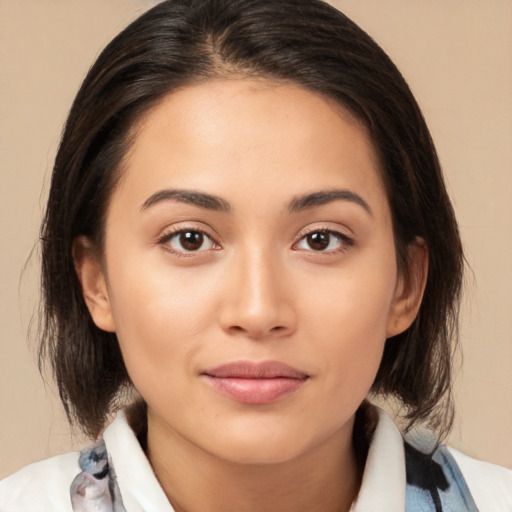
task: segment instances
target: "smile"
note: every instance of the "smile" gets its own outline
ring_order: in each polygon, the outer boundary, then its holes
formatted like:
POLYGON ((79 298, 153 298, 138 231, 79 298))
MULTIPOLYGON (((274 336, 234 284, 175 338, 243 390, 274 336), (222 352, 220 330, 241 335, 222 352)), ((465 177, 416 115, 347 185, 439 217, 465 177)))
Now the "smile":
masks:
POLYGON ((206 371, 201 374, 209 385, 222 394, 242 403, 256 405, 269 404, 287 396, 299 389, 309 379, 308 375, 288 365, 275 361, 268 361, 257 363, 246 361, 239 361, 220 366, 211 370, 206 371))

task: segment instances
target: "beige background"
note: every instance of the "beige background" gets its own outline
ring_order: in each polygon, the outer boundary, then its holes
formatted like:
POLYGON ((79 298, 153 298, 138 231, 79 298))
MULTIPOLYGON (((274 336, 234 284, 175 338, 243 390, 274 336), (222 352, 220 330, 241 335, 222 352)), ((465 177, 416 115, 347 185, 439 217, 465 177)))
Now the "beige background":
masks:
MULTIPOLYGON (((512 2, 508 0, 338 0, 332 2, 367 30, 388 52, 407 78, 423 109, 437 145, 458 216, 469 261, 475 276, 468 285, 462 318, 463 370, 457 376, 457 423, 449 442, 472 456, 512 467, 512 220, 512 2)), ((47 184, 62 124, 74 95, 92 60, 115 33, 154 2, 139 0, 0 0, 0 467, 0 478, 28 463, 68 449, 81 441, 71 437, 52 386, 45 388, 37 372, 33 348, 26 341, 27 328, 37 303, 37 255, 31 259, 22 278, 20 274, 36 240, 45 193, 40 190, 47 184)))

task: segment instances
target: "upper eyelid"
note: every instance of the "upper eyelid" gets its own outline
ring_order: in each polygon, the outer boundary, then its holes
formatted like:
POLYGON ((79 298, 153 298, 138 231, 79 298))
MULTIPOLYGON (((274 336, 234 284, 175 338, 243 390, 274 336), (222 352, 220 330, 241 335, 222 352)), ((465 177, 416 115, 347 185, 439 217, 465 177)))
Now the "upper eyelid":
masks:
POLYGON ((295 245, 311 234, 316 233, 327 233, 338 237, 346 242, 350 242, 353 243, 353 238, 339 231, 332 229, 316 229, 309 231, 298 237, 297 241, 293 243, 295 245))
POLYGON ((301 229, 296 235, 296 239, 297 241, 308 235, 312 233, 319 232, 327 232, 337 234, 342 237, 348 239, 353 239, 355 236, 350 228, 333 227, 333 226, 326 223, 319 223, 317 224, 311 225, 301 229), (346 234, 345 230, 351 232, 346 234))
POLYGON ((217 237, 211 234, 207 229, 200 226, 191 224, 182 226, 178 224, 177 226, 171 226, 164 228, 158 236, 158 241, 171 238, 173 236, 179 233, 190 231, 194 231, 199 232, 208 237, 213 241, 218 244, 217 237))

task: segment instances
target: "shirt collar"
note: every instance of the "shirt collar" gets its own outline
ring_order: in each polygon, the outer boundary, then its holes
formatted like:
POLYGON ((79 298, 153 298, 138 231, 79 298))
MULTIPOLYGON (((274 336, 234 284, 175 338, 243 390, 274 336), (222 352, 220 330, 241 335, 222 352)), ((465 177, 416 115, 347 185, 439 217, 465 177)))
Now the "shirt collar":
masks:
POLYGON ((405 512, 405 492, 406 484, 405 459, 402 436, 393 421, 382 409, 375 407, 378 413, 378 423, 369 443, 369 449, 360 490, 356 500, 351 508, 351 512, 405 512))
POLYGON ((114 421, 105 431, 103 435, 107 450, 114 468, 125 509, 131 512, 173 512, 171 505, 158 481, 148 460, 135 434, 127 421, 125 411, 120 411, 114 421))

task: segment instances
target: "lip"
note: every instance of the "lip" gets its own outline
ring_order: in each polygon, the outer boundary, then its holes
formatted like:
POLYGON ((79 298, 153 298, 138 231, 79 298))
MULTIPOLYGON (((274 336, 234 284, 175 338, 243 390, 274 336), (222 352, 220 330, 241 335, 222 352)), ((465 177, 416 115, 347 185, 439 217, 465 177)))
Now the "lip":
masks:
POLYGON ((220 393, 242 403, 256 405, 270 404, 279 400, 298 390, 309 379, 309 375, 286 364, 276 361, 253 362, 249 361, 237 361, 206 370, 200 374, 207 383, 220 393))

